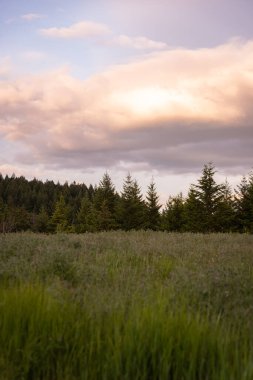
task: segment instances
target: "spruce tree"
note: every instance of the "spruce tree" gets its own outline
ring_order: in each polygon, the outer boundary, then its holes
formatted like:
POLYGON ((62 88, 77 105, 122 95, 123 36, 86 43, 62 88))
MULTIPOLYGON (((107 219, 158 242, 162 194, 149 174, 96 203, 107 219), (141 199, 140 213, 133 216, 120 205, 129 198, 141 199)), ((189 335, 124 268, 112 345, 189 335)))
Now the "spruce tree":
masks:
POLYGON ((102 179, 99 184, 98 188, 95 190, 94 199, 94 206, 97 212, 97 226, 98 230, 103 231, 111 230, 117 228, 116 215, 116 207, 118 199, 118 196, 115 190, 115 186, 114 186, 110 177, 108 173, 105 173, 102 179))
POLYGON ((217 231, 222 232, 231 232, 235 230, 235 210, 233 196, 230 185, 229 184, 226 180, 223 186, 222 192, 222 196, 221 200, 218 205, 217 210, 215 215, 216 219, 215 224, 217 228, 217 231))
POLYGON ((223 185, 218 185, 214 179, 215 169, 212 163, 210 163, 206 165, 205 164, 202 173, 202 177, 198 180, 198 184, 194 185, 196 193, 197 198, 200 202, 201 214, 201 218, 200 222, 202 226, 201 230, 204 232, 213 232, 218 230, 217 221, 217 211, 219 207, 222 200, 224 187, 223 185))
POLYGON ((156 230, 160 229, 161 218, 159 210, 160 210, 161 206, 159 203, 159 197, 157 193, 154 181, 153 182, 153 178, 148 188, 148 189, 146 197, 146 220, 145 225, 147 229, 156 230))
POLYGON ((145 227, 145 212, 146 208, 143 199, 140 188, 136 180, 133 180, 129 173, 124 181, 123 189, 119 206, 119 219, 121 228, 127 231, 133 229, 140 229, 145 227))
POLYGON ((170 231, 181 232, 185 230, 185 207, 183 197, 181 192, 180 194, 174 197, 169 197, 168 201, 166 203, 165 208, 162 213, 162 229, 168 231, 170 231))
POLYGON ((115 208, 116 196, 115 186, 114 185, 108 173, 106 172, 103 176, 102 180, 100 181, 99 186, 97 190, 97 197, 96 202, 100 202, 102 204, 104 200, 106 200, 109 210, 113 213, 115 208))
POLYGON ((3 200, 1 196, 0 197, 0 232, 5 233, 6 231, 6 205, 5 205, 3 200))
POLYGON ((92 202, 89 197, 88 193, 86 193, 81 202, 81 205, 79 210, 77 214, 77 219, 76 232, 80 233, 87 232, 93 232, 97 231, 97 224, 98 222, 97 217, 97 213, 92 202))
POLYGON ((195 218, 196 219, 189 222, 193 222, 195 232, 197 230, 203 232, 213 232, 218 229, 217 222, 216 214, 222 200, 223 194, 224 186, 216 183, 214 179, 215 169, 212 163, 204 165, 201 178, 198 181, 198 185, 192 185, 189 195, 187 204, 189 209, 189 203, 191 203, 190 207, 194 208, 192 211, 192 216, 188 215, 191 219, 195 218), (199 210, 195 210, 195 207, 199 208, 199 210), (199 227, 196 229, 197 225, 199 227))
POLYGON ((33 230, 37 232, 40 232, 44 233, 49 231, 50 230, 49 221, 49 217, 47 212, 44 206, 42 206, 40 211, 38 215, 35 216, 35 222, 34 220, 33 230))
POLYGON ((62 194, 57 202, 56 202, 54 211, 50 221, 51 229, 52 227, 53 232, 71 232, 71 227, 69 224, 69 209, 67 205, 63 196, 62 194))
POLYGON ((248 179, 244 177, 239 185, 236 190, 236 198, 235 202, 236 214, 236 221, 237 229, 241 232, 248 232, 253 233, 253 173, 250 173, 248 179))
POLYGON ((203 227, 202 223, 203 217, 203 210, 202 205, 199 199, 195 189, 193 185, 191 185, 186 199, 185 206, 185 227, 186 231, 193 232, 203 232, 203 227))

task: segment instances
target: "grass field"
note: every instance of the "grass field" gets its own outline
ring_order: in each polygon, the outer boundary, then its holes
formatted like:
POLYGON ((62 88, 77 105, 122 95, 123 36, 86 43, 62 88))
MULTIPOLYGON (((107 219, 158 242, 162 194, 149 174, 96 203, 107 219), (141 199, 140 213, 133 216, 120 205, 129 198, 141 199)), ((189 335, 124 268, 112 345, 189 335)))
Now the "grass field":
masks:
POLYGON ((253 380, 253 235, 230 234, 170 234, 159 232, 108 232, 104 233, 76 235, 72 234, 40 235, 29 233, 0 235, 0 380, 77 380, 81 379, 130 380, 138 379, 213 380, 253 380))

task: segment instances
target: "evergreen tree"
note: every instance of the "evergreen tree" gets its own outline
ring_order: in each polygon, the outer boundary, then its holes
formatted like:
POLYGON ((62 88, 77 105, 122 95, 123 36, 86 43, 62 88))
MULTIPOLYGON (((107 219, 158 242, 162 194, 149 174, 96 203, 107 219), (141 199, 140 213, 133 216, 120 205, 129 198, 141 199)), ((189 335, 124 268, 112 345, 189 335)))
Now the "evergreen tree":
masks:
POLYGON ((191 184, 185 204, 185 230, 191 232, 203 232, 202 219, 203 221, 203 210, 202 205, 200 201, 196 192, 195 188, 191 184))
POLYGON ((115 188, 109 175, 106 172, 99 184, 99 187, 95 190, 94 199, 94 205, 97 212, 97 226, 98 230, 103 231, 111 230, 117 228, 116 215, 116 206, 118 198, 115 188))
POLYGON ((198 181, 198 185, 192 185, 189 195, 187 203, 187 207, 189 212, 189 206, 192 207, 192 216, 188 212, 188 217, 196 220, 188 221, 193 224, 195 232, 197 228, 197 230, 203 232, 213 232, 218 229, 217 222, 216 214, 222 200, 224 187, 225 186, 216 184, 214 178, 215 170, 213 165, 214 164, 211 163, 204 165, 201 178, 198 181), (194 209, 197 207, 200 209, 198 210, 194 209), (195 227, 199 226, 199 228, 195 227))
POLYGON ((86 193, 81 202, 81 206, 79 212, 78 210, 77 219, 76 232, 80 233, 87 232, 95 232, 97 229, 97 213, 89 197, 88 193, 86 193))
POLYGON ((243 178, 236 191, 236 199, 235 203, 236 211, 236 219, 237 229, 241 232, 248 232, 253 233, 253 173, 250 173, 248 179, 244 177, 243 178))
POLYGON ((128 174, 124 182, 123 187, 123 191, 121 195, 121 198, 119 206, 119 214, 120 226, 125 230, 140 229, 145 227, 145 210, 146 212, 145 204, 143 200, 140 188, 136 180, 133 180, 130 174, 128 174))
POLYGON ((183 197, 181 192, 180 194, 174 197, 169 197, 164 210, 163 209, 162 218, 162 229, 168 231, 170 231, 181 232, 185 230, 185 207, 183 197))
POLYGON ((35 216, 35 219, 33 229, 34 231, 44 233, 49 231, 49 217, 45 208, 43 205, 38 215, 35 216))
POLYGON ((159 210, 160 210, 161 206, 159 203, 159 197, 157 194, 155 184, 153 180, 153 179, 148 187, 148 189, 146 197, 146 207, 147 205, 146 212, 146 228, 153 230, 157 230, 160 228, 161 218, 159 210))
POLYGON ((235 230, 235 213, 233 197, 232 193, 231 188, 228 182, 226 181, 223 186, 222 192, 222 196, 221 200, 218 205, 217 210, 215 215, 216 219, 215 224, 217 227, 217 231, 222 232, 231 232, 235 230))
MULTIPOLYGON (((153 181, 149 186, 145 202, 144 203, 138 183, 132 179, 130 175, 126 177, 121 196, 117 193, 109 175, 106 173, 100 182, 98 187, 87 187, 83 184, 79 185, 75 183, 62 185, 51 181, 42 182, 35 179, 29 181, 22 177, 0 175, 0 232, 12 232, 30 229, 40 232, 64 231, 69 232, 76 230, 76 232, 110 230, 120 228, 127 230, 144 228, 159 229, 160 209, 159 201, 153 181)), ((182 195, 175 197, 170 197, 162 214, 162 228, 169 231, 181 231, 204 232, 225 231, 253 232, 253 174, 251 173, 248 178, 243 178, 236 190, 236 196, 233 195, 228 184, 217 185, 214 179, 215 170, 213 164, 206 164, 203 169, 201 177, 196 184, 191 186, 186 200, 182 200, 182 195)))
POLYGON ((6 229, 6 205, 5 205, 3 200, 1 196, 0 197, 0 232, 4 233, 7 232, 6 229))
POLYGON ((113 213, 115 210, 116 194, 115 187, 108 173, 104 173, 102 180, 100 181, 99 186, 95 195, 95 199, 93 200, 98 204, 96 205, 101 207, 101 206, 104 200, 106 200, 106 202, 111 213, 113 213))
POLYGON ((67 205, 63 196, 62 194, 57 202, 56 202, 54 211, 50 221, 50 224, 53 230, 53 232, 71 232, 71 228, 69 224, 69 209, 67 205))
POLYGON ((22 207, 7 206, 6 209, 6 213, 5 224, 6 232, 16 232, 25 231, 31 228, 31 214, 30 214, 22 207))
MULTIPOLYGON (((61 195, 65 194, 64 198, 68 204, 68 224, 74 226, 76 223, 76 216, 81 204, 81 200, 86 192, 95 193, 91 185, 89 189, 83 184, 79 185, 75 183, 70 185, 66 182, 64 185, 56 184, 52 181, 43 182, 36 179, 29 181, 22 177, 17 177, 13 174, 11 177, 5 176, 5 179, 0 173, 0 198, 2 198, 4 205, 4 213, 0 211, 0 231, 4 230, 9 232, 21 229, 31 229, 34 231, 45 231, 45 223, 48 215, 50 219, 55 210, 55 206, 61 195), (24 218, 24 222, 22 222, 22 214, 24 218), (4 223, 3 221, 4 214, 4 223)), ((54 226, 49 221, 49 231, 54 231, 54 226)))
POLYGON ((97 225, 98 231, 105 231, 114 230, 116 229, 118 224, 117 224, 115 216, 116 215, 111 212, 107 199, 104 199, 102 203, 98 212, 97 213, 97 225))

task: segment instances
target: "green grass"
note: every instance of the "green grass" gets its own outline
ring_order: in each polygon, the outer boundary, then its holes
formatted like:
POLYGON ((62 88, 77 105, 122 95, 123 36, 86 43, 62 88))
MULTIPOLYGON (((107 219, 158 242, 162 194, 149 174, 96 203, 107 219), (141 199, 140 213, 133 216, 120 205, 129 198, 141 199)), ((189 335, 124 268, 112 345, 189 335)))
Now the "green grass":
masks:
POLYGON ((221 380, 252 380, 253 376, 253 268, 253 235, 221 234, 206 235, 196 234, 170 234, 158 232, 113 232, 107 233, 76 235, 38 235, 29 233, 5 235, 0 235, 0 380, 46 380, 113 379, 126 380, 130 379, 221 380))

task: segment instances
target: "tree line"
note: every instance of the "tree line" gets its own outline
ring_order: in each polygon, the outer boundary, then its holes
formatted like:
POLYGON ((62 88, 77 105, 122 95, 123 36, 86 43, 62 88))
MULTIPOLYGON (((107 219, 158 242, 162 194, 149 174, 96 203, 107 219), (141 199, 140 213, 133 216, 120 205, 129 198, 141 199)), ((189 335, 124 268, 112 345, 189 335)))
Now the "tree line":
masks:
POLYGON ((74 232, 78 233, 104 231, 121 229, 126 231, 144 229, 183 232, 200 232, 204 233, 217 232, 241 232, 253 233, 253 172, 243 179, 233 192, 227 180, 222 184, 218 184, 214 178, 216 170, 212 163, 207 163, 203 168, 201 175, 196 184, 191 185, 186 198, 181 194, 169 197, 163 209, 160 203, 155 184, 152 180, 144 197, 137 181, 129 173, 125 178, 122 192, 118 193, 108 173, 105 173, 98 186, 73 183, 63 185, 49 181, 43 182, 36 179, 29 181, 23 177, 9 176, 3 177, 0 173, 0 233, 30 230, 36 232, 50 233, 61 232, 74 232))

